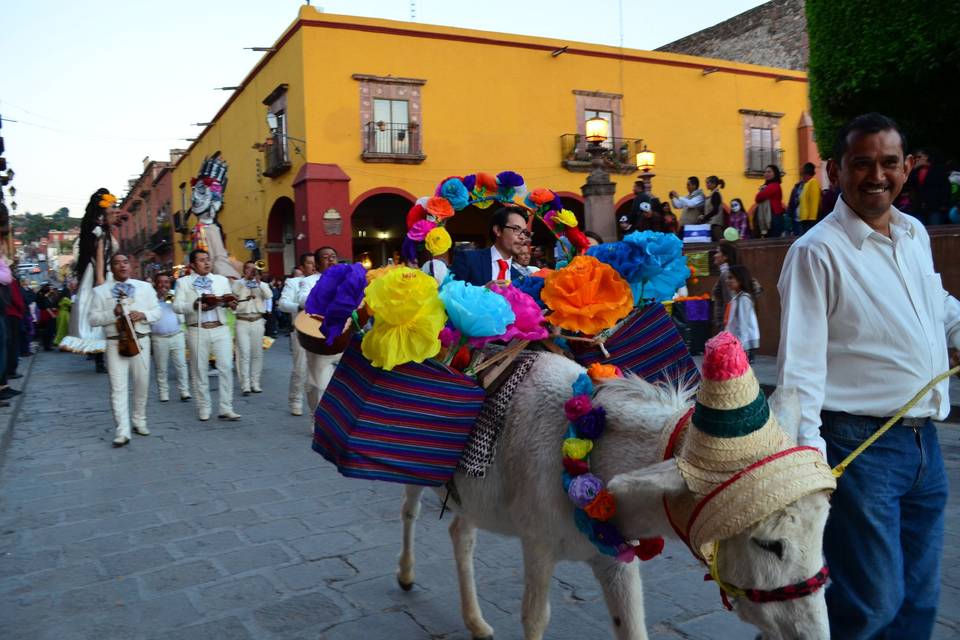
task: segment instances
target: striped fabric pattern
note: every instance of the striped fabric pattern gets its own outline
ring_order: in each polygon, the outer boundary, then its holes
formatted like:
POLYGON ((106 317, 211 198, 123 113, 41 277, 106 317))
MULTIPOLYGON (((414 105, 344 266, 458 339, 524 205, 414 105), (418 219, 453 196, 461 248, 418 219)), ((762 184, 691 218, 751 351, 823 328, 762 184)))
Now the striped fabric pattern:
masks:
POLYGON ((341 474, 347 477, 432 486, 444 485, 453 474, 485 398, 485 393, 473 380, 433 360, 396 366, 391 372, 375 368, 364 358, 360 350, 360 338, 356 337, 345 352, 316 410, 313 449, 338 467, 341 474))
MULTIPOLYGON (((653 383, 659 382, 672 384, 697 385, 700 378, 697 366, 686 347, 674 323, 661 304, 651 304, 633 312, 604 344, 611 357, 606 358, 597 345, 575 352, 576 360, 585 367, 594 363, 615 364, 625 371, 630 371, 653 383)), ((571 343, 576 350, 577 343, 571 343)))

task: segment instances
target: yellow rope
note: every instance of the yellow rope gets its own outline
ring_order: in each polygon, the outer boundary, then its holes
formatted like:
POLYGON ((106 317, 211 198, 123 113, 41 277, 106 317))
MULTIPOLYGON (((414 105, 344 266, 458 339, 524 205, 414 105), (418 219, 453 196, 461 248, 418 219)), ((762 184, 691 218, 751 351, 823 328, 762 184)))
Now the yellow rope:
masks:
POLYGON ((879 429, 868 438, 833 469, 832 473, 835 478, 840 478, 847 468, 853 461, 896 423, 931 390, 938 384, 951 376, 960 372, 960 366, 951 369, 939 375, 932 380, 923 388, 905 405, 879 429))
POLYGON ((743 589, 738 588, 723 581, 720 576, 719 571, 719 541, 713 542, 713 552, 708 566, 710 575, 714 582, 725 592, 732 597, 740 598, 745 597, 746 593, 743 589))

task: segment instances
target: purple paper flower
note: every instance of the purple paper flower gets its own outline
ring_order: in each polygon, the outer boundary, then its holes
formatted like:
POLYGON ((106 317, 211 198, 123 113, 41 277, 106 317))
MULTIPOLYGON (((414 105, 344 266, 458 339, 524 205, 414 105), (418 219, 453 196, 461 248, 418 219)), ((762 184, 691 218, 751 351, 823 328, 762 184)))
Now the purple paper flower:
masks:
POLYGON ((568 495, 572 502, 578 507, 583 508, 590 503, 603 488, 603 483, 599 478, 589 472, 572 478, 568 491, 568 495))
POLYGON ((476 174, 471 174, 462 178, 463 184, 467 191, 472 192, 476 185, 476 174))
POLYGON ((597 438, 602 434, 605 427, 605 409, 601 406, 593 408, 587 413, 576 419, 575 426, 579 437, 593 440, 597 438))
POLYGON ((351 315, 360 305, 363 300, 366 284, 366 271, 360 263, 334 265, 325 270, 305 300, 304 309, 308 314, 324 316, 320 329, 326 337, 327 345, 332 344, 335 338, 342 334, 344 326, 351 315))
POLYGON ((588 413, 591 409, 592 405, 590 397, 586 395, 576 395, 565 402, 564 407, 565 414, 568 420, 574 422, 582 416, 588 413))
POLYGON ((417 242, 413 240, 408 236, 403 239, 400 252, 403 260, 407 263, 416 263, 417 259, 417 242))
POLYGON ((522 176, 512 171, 505 171, 497 174, 497 180, 500 187, 518 187, 524 184, 524 180, 522 176))
POLYGON ((608 546, 617 547, 625 542, 624 538, 619 532, 616 527, 608 522, 601 522, 592 520, 593 530, 593 535, 594 539, 603 544, 608 546))

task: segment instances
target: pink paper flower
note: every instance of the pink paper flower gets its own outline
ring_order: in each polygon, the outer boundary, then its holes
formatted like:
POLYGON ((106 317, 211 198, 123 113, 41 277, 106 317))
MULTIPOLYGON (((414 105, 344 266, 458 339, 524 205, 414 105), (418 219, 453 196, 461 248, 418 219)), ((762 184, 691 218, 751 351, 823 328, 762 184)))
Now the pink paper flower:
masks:
POLYGON ((564 406, 565 414, 568 420, 575 421, 579 418, 585 415, 591 410, 592 406, 590 397, 586 395, 577 395, 567 400, 564 406))
POLYGON ((515 321, 507 327, 505 333, 494 337, 472 340, 471 345, 479 347, 493 340, 508 342, 513 339, 528 340, 532 341, 544 339, 550 334, 544 325, 545 321, 543 311, 534 299, 528 294, 511 285, 507 287, 491 287, 493 291, 505 297, 515 315, 515 321))
POLYGON ((421 220, 414 223, 407 233, 407 237, 416 242, 420 242, 424 241, 429 232, 437 226, 435 222, 425 220, 421 220))

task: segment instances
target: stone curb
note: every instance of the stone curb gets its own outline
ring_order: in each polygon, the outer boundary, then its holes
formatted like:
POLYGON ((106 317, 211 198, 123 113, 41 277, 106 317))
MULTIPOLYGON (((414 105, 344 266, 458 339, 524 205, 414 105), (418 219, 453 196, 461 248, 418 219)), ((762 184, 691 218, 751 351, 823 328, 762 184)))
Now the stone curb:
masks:
MULTIPOLYGON (((27 389, 31 376, 34 364, 39 354, 38 352, 27 358, 29 362, 21 382, 20 388, 18 390, 22 392, 11 400, 10 414, 6 416, 0 416, 0 470, 2 470, 12 437, 14 426, 18 417, 27 393, 27 389)), ((24 359, 20 359, 22 364, 24 359)))

